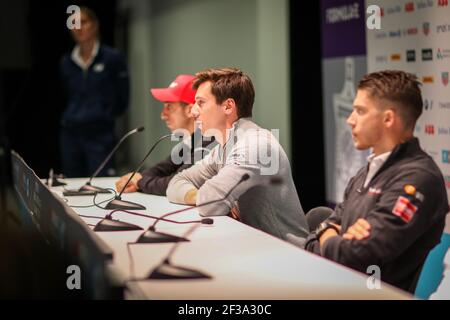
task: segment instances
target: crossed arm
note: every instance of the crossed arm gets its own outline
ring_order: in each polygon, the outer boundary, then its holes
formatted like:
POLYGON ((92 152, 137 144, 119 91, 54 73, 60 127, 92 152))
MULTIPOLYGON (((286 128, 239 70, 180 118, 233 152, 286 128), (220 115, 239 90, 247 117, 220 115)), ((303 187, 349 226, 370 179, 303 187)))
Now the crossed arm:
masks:
MULTIPOLYGON (((382 261, 389 261, 396 258, 420 237, 430 226, 434 224, 441 218, 442 200, 433 187, 434 180, 426 177, 426 173, 412 174, 403 173, 402 177, 397 178, 381 195, 375 206, 365 215, 363 219, 359 219, 346 230, 338 233, 332 229, 326 230, 318 240, 313 233, 309 236, 305 247, 308 251, 312 251, 332 260, 358 270, 363 266, 373 264, 378 264, 382 261), (417 210, 408 222, 393 213, 399 197, 408 197, 417 210), (414 185, 423 195, 422 201, 405 193, 404 186, 409 184, 414 185)), ((340 231, 343 209, 345 205, 345 201, 337 207, 334 214, 329 217, 328 222, 335 224, 340 231)))

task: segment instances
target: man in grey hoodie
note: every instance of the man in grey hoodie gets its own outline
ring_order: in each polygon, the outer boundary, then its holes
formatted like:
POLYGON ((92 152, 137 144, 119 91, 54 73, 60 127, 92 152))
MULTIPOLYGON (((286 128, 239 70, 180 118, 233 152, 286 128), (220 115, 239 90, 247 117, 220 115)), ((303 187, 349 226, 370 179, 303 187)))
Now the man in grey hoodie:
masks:
POLYGON ((214 136, 218 144, 204 159, 193 166, 179 173, 170 181, 167 191, 168 200, 176 203, 198 205, 215 200, 226 199, 198 208, 200 214, 204 216, 227 215, 230 211, 243 222, 282 239, 289 233, 302 237, 308 234, 308 226, 293 181, 289 161, 283 149, 273 134, 255 124, 251 119, 255 93, 251 79, 242 71, 232 68, 210 69, 197 73, 193 88, 197 90, 192 114, 200 125, 203 136, 214 136), (274 175, 280 183, 274 184, 274 175), (247 175, 249 179, 242 181, 247 175))

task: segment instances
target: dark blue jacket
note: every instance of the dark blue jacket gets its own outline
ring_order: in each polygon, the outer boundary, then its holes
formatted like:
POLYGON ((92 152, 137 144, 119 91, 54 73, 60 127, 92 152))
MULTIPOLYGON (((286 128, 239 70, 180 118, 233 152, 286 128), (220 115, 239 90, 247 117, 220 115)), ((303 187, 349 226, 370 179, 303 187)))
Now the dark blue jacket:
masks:
POLYGON ((129 85, 127 68, 124 57, 116 50, 105 45, 101 44, 98 52, 93 62, 85 72, 71 59, 71 53, 66 54, 61 61, 61 72, 62 80, 66 90, 67 96, 67 106, 62 116, 61 123, 62 127, 104 126, 114 129, 114 119, 125 111, 128 105, 129 85))

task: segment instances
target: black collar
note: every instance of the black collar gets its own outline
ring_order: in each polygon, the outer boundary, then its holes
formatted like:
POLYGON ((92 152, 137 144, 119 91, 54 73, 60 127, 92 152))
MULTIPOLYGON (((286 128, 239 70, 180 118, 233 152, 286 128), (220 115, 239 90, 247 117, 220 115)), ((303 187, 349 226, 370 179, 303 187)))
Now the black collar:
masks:
POLYGON ((418 138, 414 137, 405 142, 395 146, 388 158, 385 162, 371 179, 373 181, 375 178, 377 176, 387 168, 397 161, 402 158, 408 157, 408 155, 415 155, 420 149, 421 151, 420 144, 418 138))

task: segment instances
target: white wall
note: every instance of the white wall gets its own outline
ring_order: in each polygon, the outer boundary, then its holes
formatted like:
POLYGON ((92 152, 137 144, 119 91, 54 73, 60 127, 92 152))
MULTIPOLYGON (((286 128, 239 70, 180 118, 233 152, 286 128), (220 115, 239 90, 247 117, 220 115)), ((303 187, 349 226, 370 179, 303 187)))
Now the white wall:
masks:
MULTIPOLYGON (((168 132, 159 115, 162 107, 160 103, 152 99, 148 90, 152 87, 166 87, 178 73, 194 73, 205 68, 230 66, 239 68, 248 73, 254 82, 256 93, 256 100, 254 108, 254 121, 269 129, 276 128, 280 129, 280 140, 286 151, 290 155, 289 85, 288 36, 288 0, 158 0, 148 1, 134 0, 121 3, 130 9, 131 17, 129 28, 129 65, 132 89, 129 122, 130 127, 146 125, 146 133, 140 137, 132 137, 130 164, 137 164, 149 147, 159 136, 168 132)), ((171 146, 170 142, 163 142, 147 162, 148 166, 161 159, 169 153, 171 146)))

